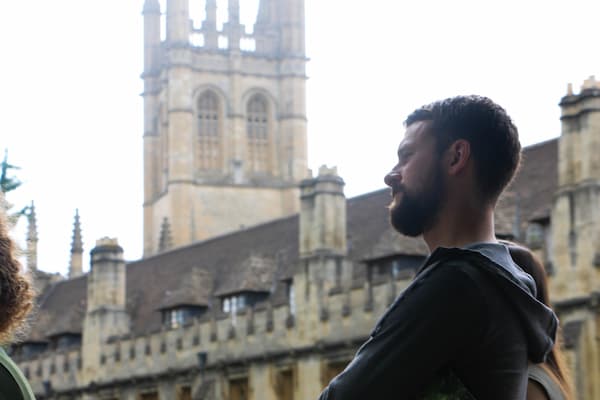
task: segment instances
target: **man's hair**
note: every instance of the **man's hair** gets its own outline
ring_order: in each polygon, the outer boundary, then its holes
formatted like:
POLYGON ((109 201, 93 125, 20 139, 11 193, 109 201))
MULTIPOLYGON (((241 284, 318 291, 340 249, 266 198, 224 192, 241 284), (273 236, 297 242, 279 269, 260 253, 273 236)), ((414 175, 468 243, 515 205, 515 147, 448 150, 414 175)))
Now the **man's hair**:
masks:
POLYGON ((431 131, 436 139, 437 149, 441 155, 455 140, 464 139, 470 143, 472 155, 475 163, 477 184, 484 199, 495 201, 513 177, 519 165, 521 148, 518 136, 518 130, 504 109, 486 97, 472 95, 453 97, 426 105, 416 110, 407 117, 404 125, 408 126, 419 121, 432 121, 431 131))

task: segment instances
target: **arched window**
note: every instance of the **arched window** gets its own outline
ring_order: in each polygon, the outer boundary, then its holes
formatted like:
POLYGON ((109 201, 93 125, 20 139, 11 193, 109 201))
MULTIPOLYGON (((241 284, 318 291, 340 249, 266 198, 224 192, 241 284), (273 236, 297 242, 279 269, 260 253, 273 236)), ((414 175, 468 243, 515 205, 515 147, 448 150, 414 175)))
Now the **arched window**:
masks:
POLYGON ((221 165, 220 136, 220 124, 219 101, 215 93, 207 91, 198 98, 197 116, 198 120, 198 165, 201 170, 213 170, 220 169, 221 165))
POLYGON ((270 167, 269 146, 269 127, 268 106, 265 97, 261 95, 254 95, 247 104, 247 135, 248 163, 249 167, 252 172, 268 172, 270 167))

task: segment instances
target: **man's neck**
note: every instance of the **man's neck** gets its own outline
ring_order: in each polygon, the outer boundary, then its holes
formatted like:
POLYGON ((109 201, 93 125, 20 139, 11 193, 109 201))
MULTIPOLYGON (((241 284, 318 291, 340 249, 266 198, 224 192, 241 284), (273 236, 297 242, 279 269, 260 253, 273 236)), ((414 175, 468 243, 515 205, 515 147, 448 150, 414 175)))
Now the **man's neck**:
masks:
POLYGON ((446 207, 439 215, 435 225, 423 234, 424 239, 432 253, 437 247, 463 247, 471 243, 486 242, 496 242, 494 227, 494 210, 493 206, 475 206, 464 203, 457 207, 446 207))

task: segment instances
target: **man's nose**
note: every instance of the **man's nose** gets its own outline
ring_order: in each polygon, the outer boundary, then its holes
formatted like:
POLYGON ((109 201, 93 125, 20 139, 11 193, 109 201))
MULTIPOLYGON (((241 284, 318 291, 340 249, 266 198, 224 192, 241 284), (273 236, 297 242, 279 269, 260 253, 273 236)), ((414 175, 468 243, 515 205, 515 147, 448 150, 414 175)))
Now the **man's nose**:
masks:
POLYGON ((384 178, 384 183, 389 186, 391 187, 400 180, 401 176, 397 171, 393 170, 386 174, 384 178))

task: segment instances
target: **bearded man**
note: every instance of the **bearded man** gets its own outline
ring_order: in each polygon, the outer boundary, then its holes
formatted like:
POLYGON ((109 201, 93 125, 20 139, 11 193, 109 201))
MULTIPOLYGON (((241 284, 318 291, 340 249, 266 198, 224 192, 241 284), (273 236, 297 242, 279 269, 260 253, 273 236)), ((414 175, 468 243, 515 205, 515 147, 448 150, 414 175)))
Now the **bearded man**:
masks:
POLYGON ((422 235, 431 253, 407 289, 402 292, 379 320, 369 337, 343 372, 333 379, 321 394, 320 399, 425 399, 429 398, 505 400, 526 399, 528 362, 542 362, 554 344, 558 320, 551 310, 536 300, 534 281, 513 262, 507 248, 496 240, 494 229, 494 210, 498 197, 517 171, 521 151, 517 129, 503 108, 487 98, 478 96, 458 96, 420 107, 405 120, 406 132, 398 148, 398 161, 384 180, 391 189, 393 200, 389 207, 391 224, 400 233, 410 236, 422 235))

